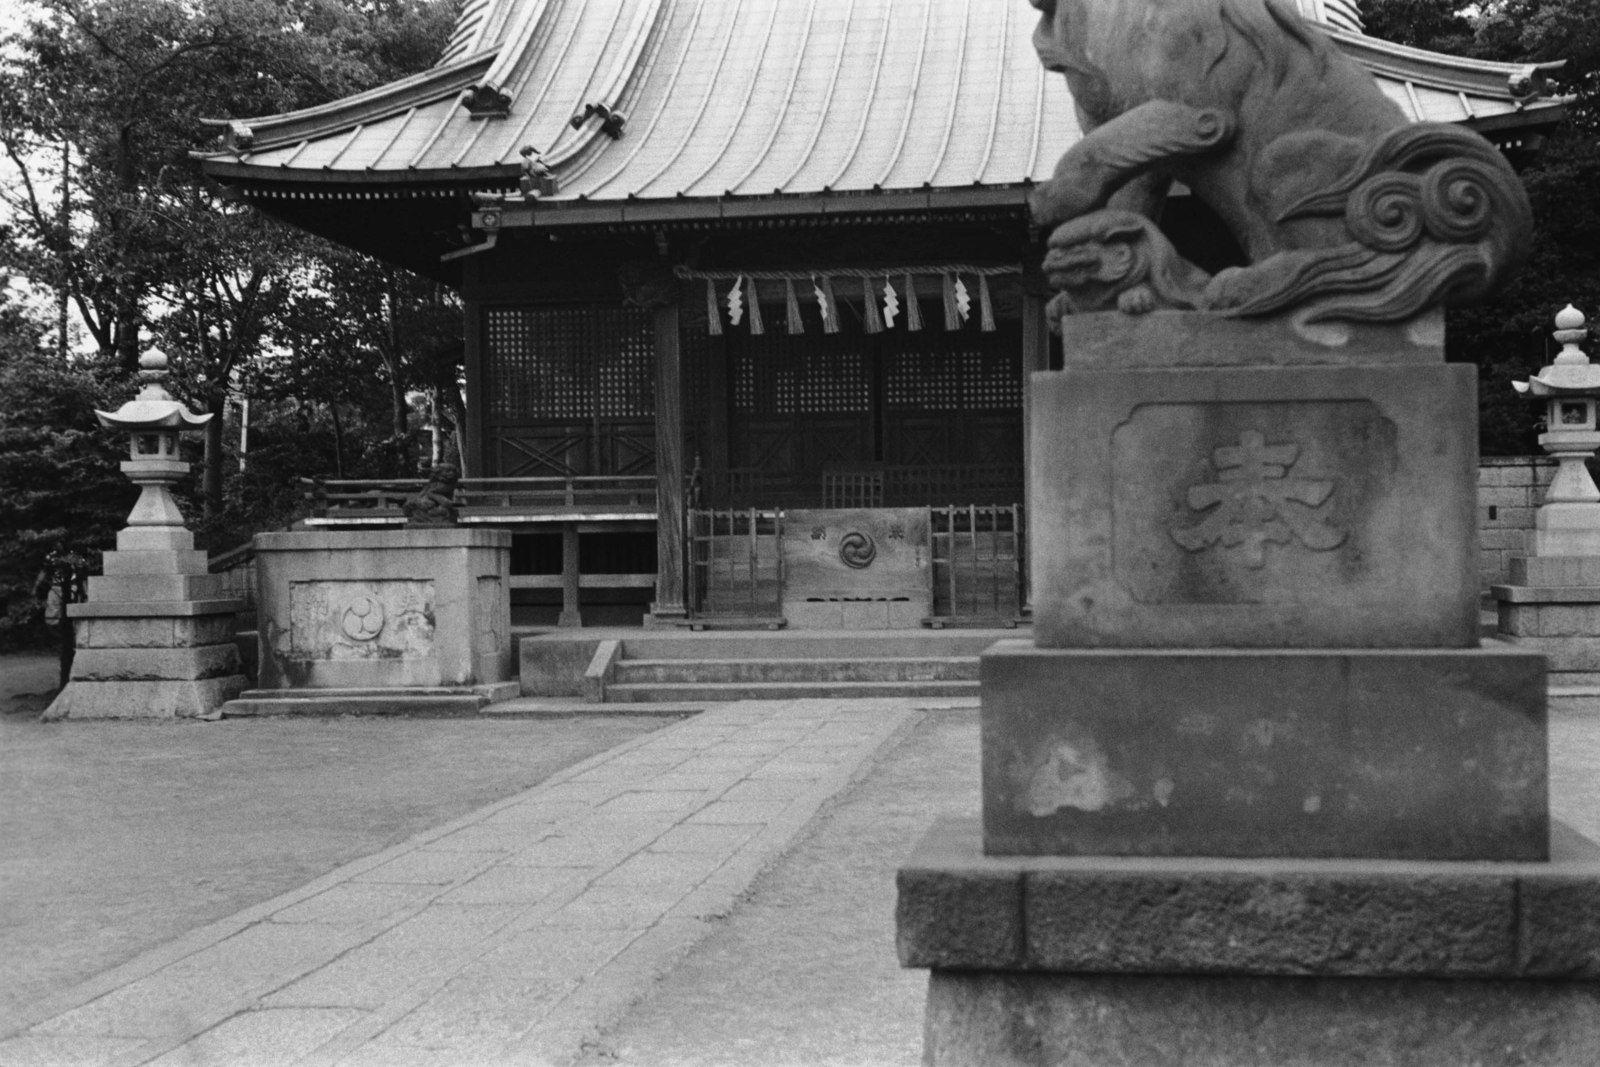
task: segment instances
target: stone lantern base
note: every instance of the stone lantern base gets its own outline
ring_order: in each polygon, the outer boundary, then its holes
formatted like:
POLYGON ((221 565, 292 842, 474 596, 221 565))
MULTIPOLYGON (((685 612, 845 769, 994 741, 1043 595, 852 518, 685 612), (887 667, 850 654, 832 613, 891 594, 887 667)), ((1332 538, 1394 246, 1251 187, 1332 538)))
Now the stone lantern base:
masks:
POLYGON ((76 620, 76 650, 70 682, 45 712, 44 718, 217 718, 221 705, 246 689, 234 637, 234 620, 243 603, 223 596, 222 578, 208 574, 205 552, 193 549, 193 534, 183 529, 130 527, 118 534, 118 550, 104 554, 104 576, 89 578, 89 601, 68 606, 69 616, 76 620))
POLYGON ((1595 555, 1515 557, 1510 561, 1509 582, 1490 587, 1497 602, 1498 634, 1503 641, 1547 656, 1553 701, 1562 696, 1565 689, 1600 685, 1600 554, 1595 555))

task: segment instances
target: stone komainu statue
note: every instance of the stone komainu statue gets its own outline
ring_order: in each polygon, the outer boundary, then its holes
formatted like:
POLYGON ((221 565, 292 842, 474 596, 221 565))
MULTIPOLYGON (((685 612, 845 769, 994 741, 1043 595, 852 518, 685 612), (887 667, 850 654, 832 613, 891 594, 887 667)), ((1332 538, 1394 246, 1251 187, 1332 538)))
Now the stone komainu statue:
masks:
POLYGON ((1051 319, 1072 311, 1190 308, 1244 317, 1289 313, 1301 324, 1330 320, 1398 322, 1436 305, 1476 300, 1503 284, 1527 256, 1532 214, 1520 180, 1496 149, 1476 133, 1450 124, 1411 123, 1366 72, 1279 0, 1032 0, 1043 15, 1033 40, 1045 67, 1066 75, 1086 136, 1062 156, 1051 179, 1034 190, 1030 205, 1038 223, 1053 229, 1044 271, 1060 294, 1051 303, 1051 319), (1242 246, 1249 264, 1210 275, 1182 259, 1153 224, 1170 184, 1180 180, 1221 219, 1242 246))
POLYGON ((459 471, 453 464, 443 463, 432 468, 426 485, 402 503, 402 511, 410 525, 427 526, 445 526, 454 524, 457 517, 457 508, 454 495, 460 479, 459 471))

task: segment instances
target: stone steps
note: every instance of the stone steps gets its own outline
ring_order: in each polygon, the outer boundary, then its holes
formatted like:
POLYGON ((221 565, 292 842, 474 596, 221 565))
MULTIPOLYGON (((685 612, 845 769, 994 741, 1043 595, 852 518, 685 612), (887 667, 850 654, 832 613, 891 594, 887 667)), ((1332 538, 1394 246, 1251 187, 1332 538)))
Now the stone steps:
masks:
POLYGON ((624 659, 617 664, 614 685, 674 684, 695 682, 744 683, 839 682, 912 682, 971 681, 977 679, 977 657, 938 658, 877 657, 808 659, 788 658, 758 659, 624 659))
POLYGON ((977 697, 980 683, 974 680, 904 681, 686 682, 609 685, 604 696, 607 703, 648 702, 716 702, 752 699, 761 700, 817 698, 900 697, 977 697))
POLYGON ((626 636, 619 640, 615 656, 591 693, 605 702, 663 702, 892 696, 933 697, 976 696, 978 689, 979 653, 995 642, 997 631, 917 631, 796 632, 738 632, 626 636))

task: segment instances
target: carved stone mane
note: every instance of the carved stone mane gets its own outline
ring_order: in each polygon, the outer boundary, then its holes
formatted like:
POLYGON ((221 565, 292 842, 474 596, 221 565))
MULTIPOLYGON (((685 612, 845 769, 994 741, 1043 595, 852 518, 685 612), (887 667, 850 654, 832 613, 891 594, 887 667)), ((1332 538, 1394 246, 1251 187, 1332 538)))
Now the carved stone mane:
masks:
POLYGON ((1065 295, 1052 309, 1055 314, 1107 301, 1103 287, 1087 295, 1078 290, 1085 239, 1130 232, 1125 215, 1087 226, 1084 218, 1108 209, 1155 219, 1171 182, 1181 181, 1224 222, 1250 263, 1209 276, 1160 246, 1144 255, 1183 285, 1117 305, 1134 312, 1156 307, 1195 307, 1243 317, 1291 312, 1297 321, 1402 322, 1435 305, 1477 299, 1499 287, 1527 256, 1532 214, 1519 179, 1496 149, 1476 133, 1450 124, 1411 123, 1358 65, 1278 0, 1032 0, 1043 15, 1033 41, 1045 66, 1066 75, 1085 133, 1030 198, 1035 219, 1053 230, 1045 273, 1065 295))

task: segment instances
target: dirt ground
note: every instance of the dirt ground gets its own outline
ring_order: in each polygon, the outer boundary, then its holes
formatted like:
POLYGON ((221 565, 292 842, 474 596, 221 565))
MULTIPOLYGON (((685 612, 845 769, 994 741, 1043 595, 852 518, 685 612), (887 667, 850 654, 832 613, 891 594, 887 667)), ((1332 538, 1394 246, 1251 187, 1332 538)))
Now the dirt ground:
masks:
POLYGON ((0 1015, 97 974, 172 938, 304 884, 339 866, 531 786, 564 767, 674 720, 636 717, 495 720, 362 718, 39 723, 56 681, 54 657, 0 655, 0 1015))

